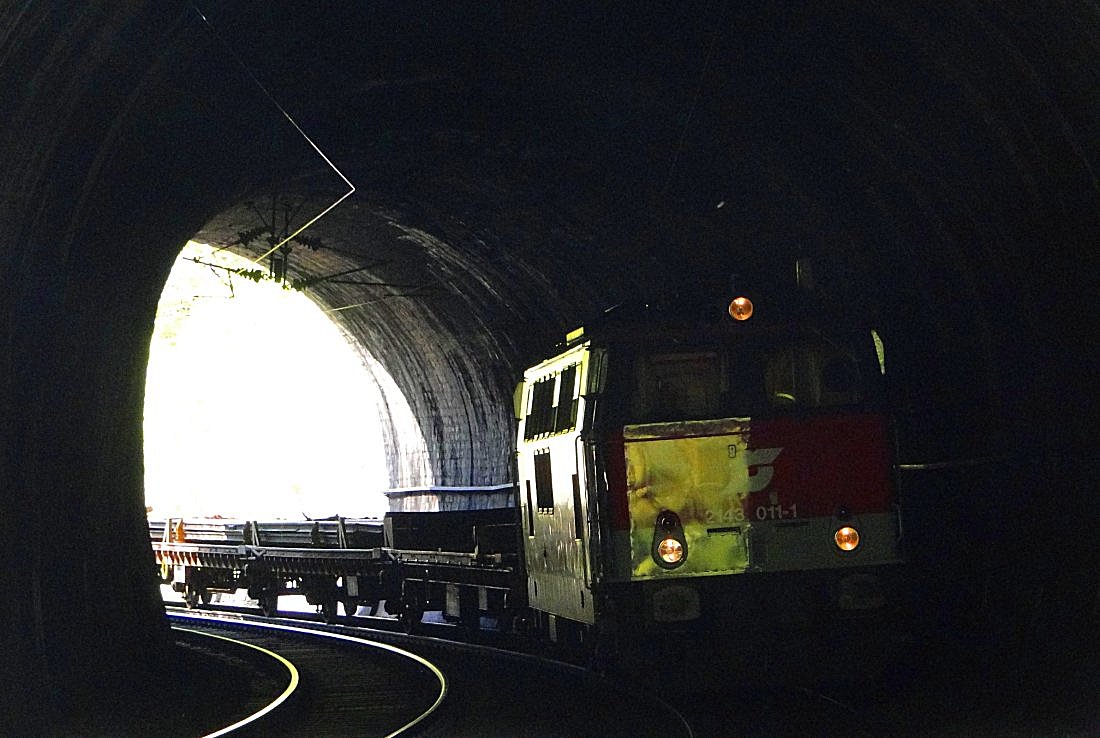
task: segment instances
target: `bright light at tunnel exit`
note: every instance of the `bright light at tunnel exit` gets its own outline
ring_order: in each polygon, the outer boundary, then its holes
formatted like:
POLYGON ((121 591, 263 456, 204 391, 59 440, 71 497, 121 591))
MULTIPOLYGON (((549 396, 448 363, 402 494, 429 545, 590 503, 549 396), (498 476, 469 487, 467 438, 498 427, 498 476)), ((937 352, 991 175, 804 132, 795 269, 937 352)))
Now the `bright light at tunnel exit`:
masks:
POLYGON ((337 326, 306 296, 270 282, 254 282, 186 259, 254 270, 255 264, 229 253, 191 242, 183 250, 162 293, 150 352, 145 401, 145 495, 152 517, 207 515, 258 518, 285 518, 382 515, 387 505, 381 491, 389 485, 379 414, 378 384, 337 326))

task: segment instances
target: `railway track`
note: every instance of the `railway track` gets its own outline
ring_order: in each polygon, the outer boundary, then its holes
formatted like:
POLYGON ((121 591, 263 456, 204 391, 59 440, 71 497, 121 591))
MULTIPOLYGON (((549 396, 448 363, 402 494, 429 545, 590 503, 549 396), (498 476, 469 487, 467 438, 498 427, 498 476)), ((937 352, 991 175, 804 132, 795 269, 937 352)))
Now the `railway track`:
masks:
POLYGON ((246 635, 253 627, 274 629, 269 633, 247 635, 250 642, 279 651, 300 668, 304 686, 286 711, 266 722, 261 732, 265 735, 417 735, 453 738, 529 735, 549 738, 624 734, 670 738, 692 738, 697 735, 679 712, 650 692, 607 679, 581 667, 544 656, 455 640, 463 629, 445 624, 427 623, 419 634, 406 634, 392 619, 355 617, 340 620, 357 624, 327 624, 311 614, 294 613, 301 617, 273 619, 249 613, 188 611, 169 607, 173 619, 187 622, 189 628, 217 622, 216 629, 241 628, 246 635), (381 732, 364 720, 345 720, 344 715, 359 715, 377 710, 391 711, 408 698, 403 692, 413 688, 403 676, 375 675, 366 680, 345 674, 345 658, 340 648, 318 647, 314 641, 285 644, 285 630, 343 641, 367 639, 413 652, 437 666, 446 681, 446 696, 428 718, 397 733, 381 732))
MULTIPOLYGON (((872 736, 904 734, 904 730, 879 710, 822 689, 806 687, 752 687, 737 683, 693 685, 678 680, 692 669, 689 663, 655 668, 652 682, 594 673, 580 664, 517 648, 520 643, 506 634, 478 632, 479 643, 469 643, 462 627, 440 622, 424 622, 415 634, 408 634, 394 618, 371 616, 340 617, 327 624, 319 613, 287 612, 277 619, 258 615, 255 608, 213 605, 217 612, 190 611, 170 606, 169 611, 198 618, 229 617, 242 623, 283 624, 342 637, 351 635, 391 644, 427 657, 448 677, 447 698, 429 721, 408 734, 453 738, 527 735, 542 738, 627 735, 695 738, 716 735, 817 735, 872 736)), ((376 695, 361 695, 336 677, 331 698, 369 706, 376 695)), ((323 722, 309 724, 314 735, 354 735, 370 733, 328 733, 323 722)), ((339 671, 321 655, 321 670, 339 671)))
POLYGON ((421 726, 412 734, 453 738, 527 735, 542 738, 627 735, 696 738, 717 735, 815 735, 876 736, 904 734, 904 730, 879 710, 816 687, 752 687, 731 683, 726 686, 677 684, 677 673, 655 670, 653 683, 593 673, 582 665, 537 653, 517 650, 518 642, 503 633, 478 633, 492 644, 466 642, 463 628, 445 623, 424 622, 415 635, 407 634, 394 618, 371 616, 340 617, 336 623, 325 623, 318 613, 286 613, 276 620, 256 614, 255 608, 222 606, 220 614, 255 622, 294 622, 300 627, 340 634, 353 634, 397 645, 428 657, 449 677, 448 698, 428 725, 421 726))
POLYGON ((277 655, 295 674, 293 691, 281 693, 282 700, 233 725, 232 735, 396 736, 409 735, 438 709, 446 692, 446 681, 441 672, 427 660, 390 645, 348 635, 293 625, 225 618, 214 614, 171 614, 174 627, 192 635, 225 638, 277 655))
MULTIPOLYGON (((180 729, 190 729, 209 738, 216 736, 245 733, 250 727, 258 725, 295 695, 300 682, 300 673, 294 664, 279 654, 263 647, 219 632, 209 626, 196 628, 174 625, 173 630, 177 649, 184 649, 192 659, 201 658, 221 668, 218 676, 222 682, 220 699, 207 694, 207 701, 200 701, 203 707, 187 709, 180 715, 180 729), (232 683, 235 688, 227 691, 226 682, 232 683)), ((195 700, 181 702, 194 706, 195 700)))
MULTIPOLYGON (((429 726, 423 726, 414 734, 434 736, 599 736, 634 735, 638 736, 787 735, 902 736, 915 727, 896 715, 890 704, 878 702, 867 690, 845 691, 840 686, 783 684, 773 679, 753 685, 731 674, 704 677, 700 683, 689 683, 694 668, 690 662, 656 665, 650 675, 601 675, 557 655, 552 656, 507 633, 478 631, 476 644, 466 641, 469 634, 463 627, 442 622, 424 621, 415 634, 407 634, 396 618, 373 616, 339 617, 327 624, 319 613, 286 612, 278 619, 264 618, 255 608, 212 605, 221 616, 260 622, 293 622, 296 626, 339 634, 350 634, 395 645, 429 658, 449 677, 448 697, 429 726), (564 715, 561 705, 575 706, 564 715)), ((189 612, 170 607, 171 612, 189 612)))

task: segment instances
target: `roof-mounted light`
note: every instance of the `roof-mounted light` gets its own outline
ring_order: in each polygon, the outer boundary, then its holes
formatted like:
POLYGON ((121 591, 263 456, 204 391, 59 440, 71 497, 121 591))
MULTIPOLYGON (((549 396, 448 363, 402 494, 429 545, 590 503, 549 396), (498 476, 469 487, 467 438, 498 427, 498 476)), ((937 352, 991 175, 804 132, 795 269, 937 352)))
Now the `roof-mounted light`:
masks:
POLYGON ((749 298, 742 296, 738 296, 731 300, 728 307, 729 314, 735 321, 746 321, 753 315, 753 303, 749 298))

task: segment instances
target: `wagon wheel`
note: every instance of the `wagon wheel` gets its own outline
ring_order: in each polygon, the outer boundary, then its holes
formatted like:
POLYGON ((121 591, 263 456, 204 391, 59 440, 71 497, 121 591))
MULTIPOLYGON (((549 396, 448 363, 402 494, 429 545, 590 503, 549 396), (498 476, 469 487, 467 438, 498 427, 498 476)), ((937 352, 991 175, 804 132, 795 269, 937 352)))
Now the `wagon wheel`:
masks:
POLYGON ((512 613, 505 615, 503 622, 505 632, 522 636, 527 636, 531 635, 532 627, 531 623, 527 615, 522 613, 512 613))
POLYGON ((334 598, 327 598, 320 604, 320 612, 325 623, 331 623, 337 618, 337 600, 334 598))
POLYGON ((270 591, 264 591, 258 599, 259 606, 263 614, 268 617, 274 617, 277 613, 278 597, 277 593, 270 591))
POLYGON ((411 634, 419 626, 425 609, 416 594, 410 592, 406 592, 403 598, 399 616, 399 619, 406 633, 411 634))
POLYGON ((346 616, 354 616, 358 610, 359 604, 357 600, 351 599, 350 598, 343 601, 343 605, 346 616))
POLYGON ((473 588, 463 588, 459 598, 460 603, 459 626, 467 638, 474 639, 480 632, 481 613, 478 604, 477 591, 473 588))
POLYGON ((189 609, 192 609, 198 606, 200 599, 200 592, 189 585, 185 590, 183 597, 185 606, 189 609))

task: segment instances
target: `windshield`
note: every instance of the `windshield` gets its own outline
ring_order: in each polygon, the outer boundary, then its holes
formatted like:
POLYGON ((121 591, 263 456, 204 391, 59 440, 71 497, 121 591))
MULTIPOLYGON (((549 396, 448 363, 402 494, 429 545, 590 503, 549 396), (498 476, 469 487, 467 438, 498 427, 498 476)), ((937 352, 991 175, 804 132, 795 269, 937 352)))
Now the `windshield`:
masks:
POLYGON ((634 354, 633 371, 633 391, 628 400, 630 420, 638 423, 778 414, 794 411, 857 406, 866 402, 871 383, 877 374, 868 363, 874 360, 872 339, 867 334, 864 346, 823 336, 811 336, 781 339, 773 338, 741 341, 734 345, 641 351, 634 354))

